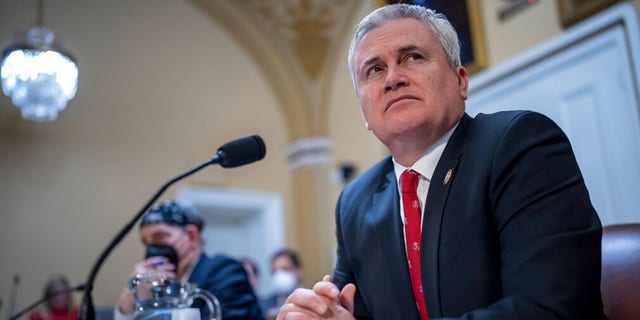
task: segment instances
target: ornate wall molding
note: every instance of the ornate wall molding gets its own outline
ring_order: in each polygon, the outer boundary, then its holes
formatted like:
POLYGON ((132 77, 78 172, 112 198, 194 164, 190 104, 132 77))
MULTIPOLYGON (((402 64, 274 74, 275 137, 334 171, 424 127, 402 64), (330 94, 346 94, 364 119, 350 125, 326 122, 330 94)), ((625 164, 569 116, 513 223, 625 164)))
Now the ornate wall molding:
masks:
POLYGON ((217 0, 189 0, 228 30, 229 34, 239 42, 256 61, 282 105, 283 116, 286 120, 291 139, 327 133, 327 109, 338 58, 346 53, 345 49, 352 33, 354 16, 364 2, 360 1, 325 0, 247 0, 239 1, 217 0))
POLYGON ((234 2, 239 6, 243 7, 248 15, 255 17, 254 22, 259 25, 281 46, 291 53, 309 79, 315 80, 326 65, 333 42, 340 30, 341 22, 349 11, 344 9, 348 4, 342 0, 248 0, 234 2))
POLYGON ((313 137, 299 139, 290 144, 285 150, 285 157, 291 170, 296 170, 302 167, 313 166, 328 164, 330 160, 331 151, 333 147, 333 145, 329 138, 317 136, 313 137))

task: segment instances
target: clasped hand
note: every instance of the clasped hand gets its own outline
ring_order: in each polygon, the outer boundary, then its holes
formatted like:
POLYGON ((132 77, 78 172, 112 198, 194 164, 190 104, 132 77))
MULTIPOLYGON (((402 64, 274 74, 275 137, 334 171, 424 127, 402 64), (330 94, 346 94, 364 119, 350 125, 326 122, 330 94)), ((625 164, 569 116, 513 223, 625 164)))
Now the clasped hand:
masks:
POLYGON ((347 320, 354 319, 353 314, 354 298, 356 287, 352 284, 348 284, 340 291, 335 284, 331 283, 331 276, 323 276, 322 281, 315 283, 312 289, 306 289, 300 288, 295 290, 287 299, 285 303, 281 308, 276 320, 320 319, 326 319, 347 320))

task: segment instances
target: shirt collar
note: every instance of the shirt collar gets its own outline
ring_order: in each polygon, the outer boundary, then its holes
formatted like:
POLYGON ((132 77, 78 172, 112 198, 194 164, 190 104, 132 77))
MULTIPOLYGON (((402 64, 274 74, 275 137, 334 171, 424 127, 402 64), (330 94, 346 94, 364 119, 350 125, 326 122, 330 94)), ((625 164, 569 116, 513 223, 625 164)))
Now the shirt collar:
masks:
POLYGON ((413 169, 430 182, 434 171, 439 160, 452 134, 457 127, 459 123, 458 121, 453 127, 423 153, 417 161, 410 167, 406 167, 400 164, 393 158, 394 168, 396 179, 399 186, 399 176, 406 170, 413 169))

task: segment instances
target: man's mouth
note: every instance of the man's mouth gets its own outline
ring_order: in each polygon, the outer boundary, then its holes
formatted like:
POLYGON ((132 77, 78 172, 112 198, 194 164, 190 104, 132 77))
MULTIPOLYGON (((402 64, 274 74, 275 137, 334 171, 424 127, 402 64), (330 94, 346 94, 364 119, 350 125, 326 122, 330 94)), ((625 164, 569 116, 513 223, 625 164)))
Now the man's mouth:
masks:
POLYGON ((410 99, 417 100, 418 100, 418 98, 414 96, 408 95, 403 95, 392 99, 388 101, 385 107, 385 111, 387 110, 394 104, 401 101, 410 99))

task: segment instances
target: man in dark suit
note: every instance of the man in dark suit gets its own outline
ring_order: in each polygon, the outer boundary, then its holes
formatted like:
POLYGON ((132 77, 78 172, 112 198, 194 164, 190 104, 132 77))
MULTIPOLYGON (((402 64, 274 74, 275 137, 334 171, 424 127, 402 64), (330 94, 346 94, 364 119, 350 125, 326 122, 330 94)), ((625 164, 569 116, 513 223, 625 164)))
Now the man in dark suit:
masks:
MULTIPOLYGON (((189 205, 171 200, 167 200, 152 207, 142 218, 140 224, 140 233, 142 241, 147 247, 147 257, 135 265, 131 277, 140 274, 164 274, 168 279, 196 284, 200 288, 208 291, 216 297, 220 303, 222 319, 263 319, 257 298, 250 284, 246 271, 240 262, 220 254, 210 257, 204 254, 201 243, 200 234, 204 223, 202 218, 196 210, 189 205)), ((114 314, 116 320, 130 319, 134 313, 135 301, 129 288, 124 288, 117 303, 114 314)))
POLYGON ((458 40, 455 31, 445 17, 423 7, 400 4, 381 8, 364 18, 358 26, 350 47, 349 64, 367 128, 389 149, 391 156, 381 161, 346 186, 338 201, 336 211, 337 261, 332 281, 328 275, 311 289, 300 289, 293 293, 282 308, 278 319, 423 319, 432 318, 489 319, 604 319, 600 294, 601 224, 593 207, 567 137, 550 119, 538 113, 515 111, 469 117, 465 112, 468 78, 465 68, 460 65, 458 40), (399 187, 405 176, 418 176, 417 182, 399 187), (404 204, 405 192, 418 197, 404 204))

